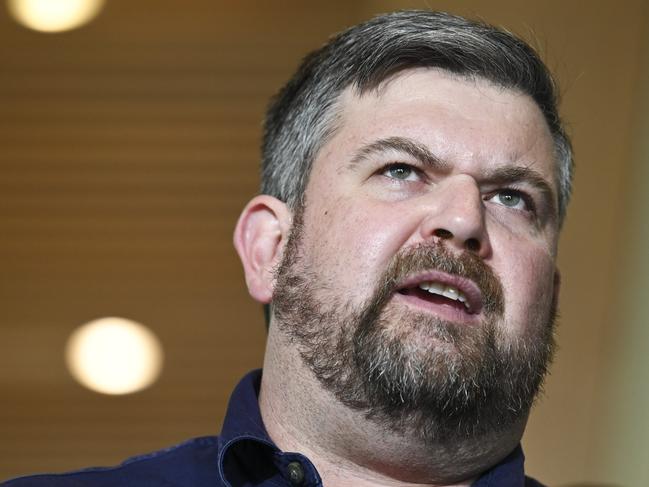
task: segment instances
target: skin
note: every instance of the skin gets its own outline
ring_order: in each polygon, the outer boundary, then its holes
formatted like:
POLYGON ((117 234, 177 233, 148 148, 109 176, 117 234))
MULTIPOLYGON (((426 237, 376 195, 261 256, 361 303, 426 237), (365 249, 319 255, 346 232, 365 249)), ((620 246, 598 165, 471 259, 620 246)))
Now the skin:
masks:
MULTIPOLYGON (((534 317, 547 313, 557 296, 559 279, 555 264, 558 235, 556 170, 552 139, 540 110, 529 96, 495 86, 488 81, 460 78, 436 69, 411 69, 398 74, 363 96, 348 88, 341 97, 338 128, 316 157, 307 187, 301 252, 303 259, 320 272, 319 300, 337 296, 358 307, 370 296, 377 280, 393 256, 401 250, 435 239, 441 242, 452 252, 473 251, 490 267, 504 287, 505 315, 499 326, 504 336, 514 339, 532 332, 542 322, 534 317), (429 163, 403 149, 369 150, 387 140, 416 145, 434 156, 436 163, 429 163), (495 170, 520 175, 508 181, 493 178, 495 170)), ((527 419, 481 444, 460 444, 451 456, 447 449, 426 447, 406 435, 389 434, 357 413, 351 412, 319 385, 290 342, 271 321, 260 399, 261 414, 271 437, 284 451, 301 451, 311 458, 328 486, 403 485, 467 486, 482 472, 506 456, 520 440, 527 419)), ((276 270, 292 225, 292 213, 283 203, 264 194, 253 199, 243 212, 235 232, 235 245, 242 259, 250 295, 264 304, 272 301, 276 270)), ((441 306, 431 306, 394 295, 385 309, 435 314, 446 319, 451 315, 441 306)), ((433 338, 412 337, 414 347, 434 347, 433 338)), ((455 318, 469 326, 479 326, 479 319, 455 318)), ((393 322, 396 333, 402 324, 393 322)))

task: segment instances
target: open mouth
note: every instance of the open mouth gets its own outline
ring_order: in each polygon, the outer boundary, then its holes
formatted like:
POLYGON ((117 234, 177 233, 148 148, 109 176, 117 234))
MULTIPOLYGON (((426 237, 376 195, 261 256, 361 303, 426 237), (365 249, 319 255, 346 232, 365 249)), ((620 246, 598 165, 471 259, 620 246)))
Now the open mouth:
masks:
POLYGON ((424 276, 420 276, 409 279, 399 288, 398 293, 407 298, 411 302, 429 309, 433 311, 452 312, 453 316, 470 318, 470 315, 478 315, 482 308, 482 295, 476 284, 469 280, 455 276, 435 272, 424 276))

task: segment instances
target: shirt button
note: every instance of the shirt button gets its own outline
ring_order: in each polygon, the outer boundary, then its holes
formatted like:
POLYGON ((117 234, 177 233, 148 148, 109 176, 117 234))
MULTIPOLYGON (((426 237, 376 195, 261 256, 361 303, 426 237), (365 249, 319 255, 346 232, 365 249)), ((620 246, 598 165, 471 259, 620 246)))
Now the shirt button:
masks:
POLYGON ((288 476, 290 481, 292 485, 300 485, 304 480, 304 471, 301 464, 295 460, 294 462, 290 462, 287 466, 288 476))

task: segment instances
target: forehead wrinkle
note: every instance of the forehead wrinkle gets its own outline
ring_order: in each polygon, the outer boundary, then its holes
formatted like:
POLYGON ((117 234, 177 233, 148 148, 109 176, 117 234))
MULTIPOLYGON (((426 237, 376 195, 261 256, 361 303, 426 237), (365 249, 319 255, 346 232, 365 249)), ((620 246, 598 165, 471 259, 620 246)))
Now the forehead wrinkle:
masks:
POLYGON ((435 155, 425 146, 412 139, 404 137, 395 136, 377 140, 368 144, 364 145, 356 151, 349 163, 349 167, 353 168, 373 155, 393 151, 407 154, 424 164, 432 167, 440 171, 449 171, 451 166, 435 155))

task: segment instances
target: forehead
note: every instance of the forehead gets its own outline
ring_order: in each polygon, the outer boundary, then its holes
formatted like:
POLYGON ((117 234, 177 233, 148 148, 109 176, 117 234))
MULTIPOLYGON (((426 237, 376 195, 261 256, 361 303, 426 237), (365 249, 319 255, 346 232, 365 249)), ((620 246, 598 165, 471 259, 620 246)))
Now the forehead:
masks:
POLYGON ((515 90, 503 88, 483 79, 469 79, 439 69, 419 68, 400 72, 375 88, 361 94, 351 86, 341 94, 338 104, 338 117, 334 133, 320 151, 314 162, 312 177, 316 178, 321 170, 331 171, 332 167, 348 162, 356 148, 389 137, 407 137, 429 148, 437 157, 453 166, 455 171, 479 175, 480 171, 491 170, 499 166, 513 165, 530 167, 542 174, 556 187, 556 163, 552 138, 542 113, 531 97, 515 90))

